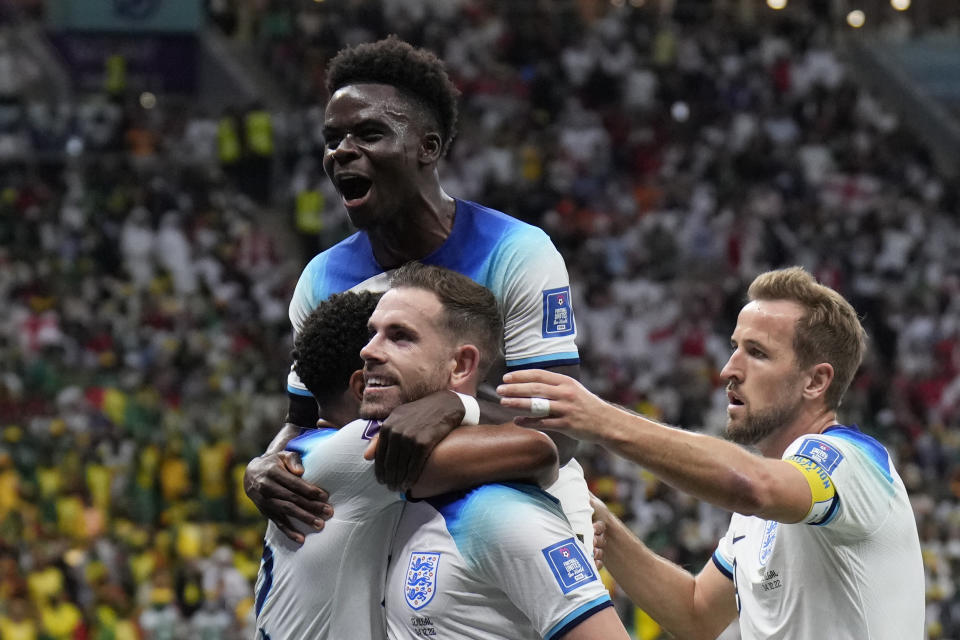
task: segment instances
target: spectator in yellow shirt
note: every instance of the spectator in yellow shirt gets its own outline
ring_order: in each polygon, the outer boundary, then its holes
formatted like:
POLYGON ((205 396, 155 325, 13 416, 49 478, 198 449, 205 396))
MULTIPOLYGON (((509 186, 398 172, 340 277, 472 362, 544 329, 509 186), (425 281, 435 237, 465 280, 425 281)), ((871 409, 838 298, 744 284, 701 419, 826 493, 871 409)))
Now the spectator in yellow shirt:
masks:
POLYGON ((30 614, 30 604, 22 598, 18 598, 11 601, 9 605, 9 615, 0 615, 0 640, 36 640, 38 635, 37 624, 30 614))
POLYGON ((65 591, 60 591, 52 602, 45 606, 40 607, 42 630, 44 634, 52 640, 71 640, 77 630, 83 623, 83 618, 80 609, 69 600, 65 591))

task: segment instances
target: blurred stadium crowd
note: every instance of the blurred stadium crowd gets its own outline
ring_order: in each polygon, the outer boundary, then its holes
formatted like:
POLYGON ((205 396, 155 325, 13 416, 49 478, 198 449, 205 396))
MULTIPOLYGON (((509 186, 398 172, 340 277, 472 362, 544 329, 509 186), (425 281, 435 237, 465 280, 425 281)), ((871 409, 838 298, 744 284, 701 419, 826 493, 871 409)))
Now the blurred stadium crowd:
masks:
MULTIPOLYGON (((320 169, 324 62, 343 46, 393 33, 438 52, 462 91, 460 133, 442 170, 447 193, 495 207, 547 229, 566 259, 573 287, 584 383, 605 397, 670 423, 717 433, 724 423, 726 401, 718 380, 745 285, 760 270, 791 264, 803 265, 852 300, 871 336, 871 352, 842 408, 842 415, 890 447, 913 498, 926 565, 929 638, 960 638, 960 300, 960 189, 942 177, 896 116, 853 82, 832 31, 803 15, 752 30, 734 22, 670 21, 628 6, 591 13, 589 2, 559 12, 524 3, 431 0, 352 3, 347 12, 309 3, 209 1, 210 22, 255 47, 296 106, 268 113, 258 106, 211 116, 185 104, 144 105, 107 91, 67 104, 26 103, 17 92, 32 66, 0 42, 0 113, 0 524, 0 639, 252 638, 252 594, 264 523, 241 489, 243 467, 272 437, 285 410, 284 379, 291 342, 285 308, 300 268, 312 253, 349 233, 340 205, 320 169)), ((592 488, 657 551, 695 569, 704 563, 726 526, 727 515, 682 496, 628 463, 584 446, 580 454, 592 488)), ((655 624, 623 606, 639 638, 658 638, 655 624)))

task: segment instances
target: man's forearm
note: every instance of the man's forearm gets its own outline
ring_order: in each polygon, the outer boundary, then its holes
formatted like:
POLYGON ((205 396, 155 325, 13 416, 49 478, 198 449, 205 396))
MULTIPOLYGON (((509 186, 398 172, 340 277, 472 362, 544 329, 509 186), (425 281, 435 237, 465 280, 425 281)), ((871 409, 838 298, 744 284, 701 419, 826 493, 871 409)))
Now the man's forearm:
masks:
MULTIPOLYGON (((498 399, 492 401, 478 396, 478 401, 480 408, 480 423, 486 425, 497 425, 511 422, 518 414, 514 411, 502 406, 498 399)), ((543 431, 546 435, 550 437, 557 449, 559 466, 564 466, 575 454, 580 443, 575 439, 560 433, 551 431, 543 431)))
POLYGON ((612 516, 604 507, 599 507, 598 516, 607 524, 603 552, 604 564, 621 588, 632 601, 672 635, 689 640, 713 640, 738 616, 734 583, 716 568, 710 559, 697 576, 651 551, 618 519, 612 516))
POLYGON ((663 627, 678 637, 688 637, 684 632, 694 620, 694 603, 695 579, 693 575, 650 550, 619 520, 607 521, 606 542, 603 551, 604 564, 621 588, 635 604, 646 612, 663 627))
POLYGON ((410 496, 420 498, 491 482, 526 480, 547 487, 555 481, 557 470, 557 453, 552 441, 543 433, 509 424, 466 426, 457 429, 434 448, 419 479, 409 491, 410 496))
POLYGON ((624 457, 637 462, 672 486, 705 501, 728 510, 785 522, 795 522, 804 516, 803 506, 798 514, 797 504, 809 499, 809 495, 796 497, 779 467, 786 464, 779 460, 758 456, 731 442, 667 426, 607 404, 598 419, 605 425, 600 441, 609 449, 624 457))

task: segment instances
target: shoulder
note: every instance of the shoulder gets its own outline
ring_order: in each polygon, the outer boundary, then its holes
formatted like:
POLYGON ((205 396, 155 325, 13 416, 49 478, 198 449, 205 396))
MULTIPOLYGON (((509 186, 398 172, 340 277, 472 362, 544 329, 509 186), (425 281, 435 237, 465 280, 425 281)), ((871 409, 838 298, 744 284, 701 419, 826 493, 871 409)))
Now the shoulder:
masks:
POLYGON ((365 232, 357 232, 336 244, 315 255, 308 263, 304 269, 304 274, 311 273, 315 274, 324 270, 327 266, 332 264, 336 265, 344 261, 362 259, 371 252, 369 240, 365 232))
POLYGON ((458 543, 482 541, 486 543, 517 543, 528 537, 529 530, 536 529, 546 521, 566 522, 558 501, 534 485, 511 484, 486 484, 467 491, 448 494, 431 499, 429 503, 443 515, 450 533, 458 543))
POLYGON ((838 425, 829 428, 819 434, 807 434, 798 438, 788 447, 786 454, 806 458, 816 463, 828 473, 832 474, 836 470, 846 466, 859 466, 866 465, 880 474, 888 481, 892 481, 891 464, 890 456, 884 446, 874 438, 864 433, 854 426, 838 425))
POLYGON ((337 447, 337 443, 355 443, 359 441, 368 441, 379 429, 378 422, 359 419, 347 424, 340 429, 328 428, 319 428, 305 429, 301 434, 290 440, 285 449, 299 453, 303 459, 320 449, 328 449, 337 447))
POLYGON ((333 246, 314 256, 305 267, 300 277, 297 288, 308 290, 317 303, 332 294, 348 290, 360 283, 383 272, 374 259, 368 237, 364 232, 357 232, 333 246))
POLYGON ((439 265, 459 272, 492 289, 499 298, 503 295, 503 283, 516 280, 533 265, 543 264, 545 268, 551 268, 556 260, 562 260, 547 234, 541 229, 496 210, 466 200, 456 200, 456 215, 453 228, 447 240, 438 251, 424 259, 426 263, 439 265))
POLYGON ((308 429, 303 429, 301 433, 289 441, 284 449, 298 453, 301 457, 305 457, 326 442, 332 437, 338 433, 338 429, 328 428, 312 428, 308 429))
POLYGON ((483 244, 502 250, 512 247, 522 246, 528 249, 540 247, 548 247, 552 249, 553 245, 548 235, 540 228, 499 211, 470 201, 458 201, 457 215, 462 218, 464 236, 477 240, 481 239, 483 244))

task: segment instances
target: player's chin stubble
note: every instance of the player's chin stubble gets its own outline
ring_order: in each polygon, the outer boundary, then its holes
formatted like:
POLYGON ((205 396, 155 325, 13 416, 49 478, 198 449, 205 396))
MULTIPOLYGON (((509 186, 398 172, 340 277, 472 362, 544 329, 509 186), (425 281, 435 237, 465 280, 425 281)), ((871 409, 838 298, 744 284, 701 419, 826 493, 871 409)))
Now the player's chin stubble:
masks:
POLYGON ((381 404, 373 401, 364 401, 361 402, 359 413, 360 418, 368 420, 377 420, 381 421, 385 420, 399 403, 392 405, 381 404))
POLYGON ((419 381, 407 389, 400 388, 399 396, 396 400, 389 398, 379 401, 372 401, 362 400, 359 410, 359 416, 363 419, 385 421, 394 410, 401 405, 418 400, 430 394, 446 388, 446 386, 438 381, 419 381))
POLYGON ((729 417, 724 434, 727 440, 742 445, 755 445, 795 419, 801 408, 801 400, 797 398, 795 402, 782 404, 762 411, 746 413, 741 424, 737 425, 729 417))

